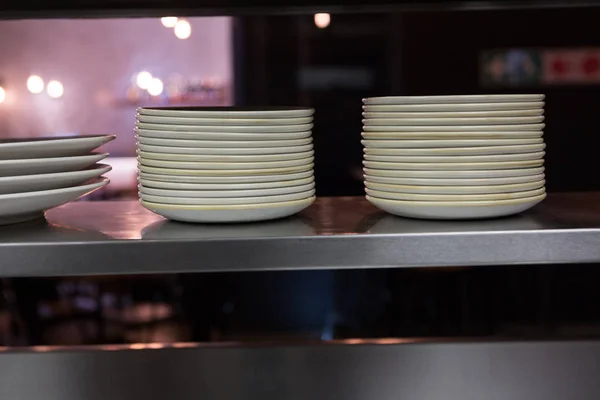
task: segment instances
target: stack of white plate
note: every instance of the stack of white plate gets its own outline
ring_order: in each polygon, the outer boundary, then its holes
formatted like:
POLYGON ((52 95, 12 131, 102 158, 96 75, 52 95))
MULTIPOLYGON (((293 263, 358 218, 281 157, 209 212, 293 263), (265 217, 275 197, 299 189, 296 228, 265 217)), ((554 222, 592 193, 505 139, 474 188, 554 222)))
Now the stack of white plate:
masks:
POLYGON ((267 220, 289 216, 309 206, 315 199, 313 164, 314 156, 311 133, 314 110, 309 108, 260 108, 213 107, 209 108, 138 108, 136 131, 138 144, 139 194, 142 205, 152 211, 173 220, 204 223, 217 222, 241 222, 267 220))
POLYGON ((503 216, 518 213, 530 208, 545 198, 543 123, 544 95, 473 95, 459 96, 381 97, 363 99, 363 116, 364 174, 367 199, 379 208, 396 215, 430 219, 471 219, 503 216))
POLYGON ((114 139, 114 136, 72 136, 29 139, 16 139, 0 140, 0 225, 22 222, 38 218, 47 210, 77 199, 106 185, 110 181, 100 176, 111 170, 110 166, 96 163, 107 157, 107 153, 89 153, 94 149, 114 139))

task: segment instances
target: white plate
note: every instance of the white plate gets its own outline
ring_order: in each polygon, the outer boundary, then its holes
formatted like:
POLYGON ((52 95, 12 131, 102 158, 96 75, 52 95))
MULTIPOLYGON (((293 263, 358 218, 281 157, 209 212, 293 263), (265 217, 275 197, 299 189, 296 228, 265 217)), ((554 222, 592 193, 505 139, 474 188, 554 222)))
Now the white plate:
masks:
POLYGON ((545 180, 541 179, 533 182, 513 184, 478 186, 461 186, 457 185, 451 186, 433 186, 411 185, 396 185, 376 183, 365 180, 364 184, 368 189, 398 193, 433 194, 454 195, 507 193, 520 192, 538 189, 545 185, 545 180))
POLYGON ((37 191, 55 189, 78 185, 90 179, 98 177, 110 171, 113 167, 103 164, 97 164, 92 167, 83 170, 77 171, 42 174, 16 176, 0 177, 0 194, 4 194, 37 191))
POLYGON ((176 117, 154 116, 149 116, 141 114, 137 114, 137 121, 144 123, 149 123, 175 125, 210 126, 258 126, 262 127, 267 126, 272 126, 309 124, 313 122, 313 117, 287 118, 279 118, 275 119, 269 118, 227 118, 229 117, 219 118, 191 117, 176 117))
POLYGON ((365 174, 363 179, 371 183, 375 183, 395 185, 412 185, 435 186, 489 186, 526 183, 537 182, 545 178, 544 173, 514 177, 476 178, 421 178, 383 177, 365 174))
POLYGON ((448 132, 486 132, 509 131, 513 132, 518 131, 542 131, 546 124, 540 123, 532 123, 530 124, 522 124, 490 125, 408 125, 404 126, 396 125, 390 126, 368 125, 363 125, 363 131, 368 132, 433 132, 437 131, 448 132))
POLYGON ((314 156, 314 151, 312 150, 303 152, 282 154, 264 155, 189 155, 162 153, 147 152, 138 150, 137 153, 141 158, 158 160, 173 161, 213 162, 220 162, 224 163, 235 162, 252 162, 275 161, 293 160, 306 158, 314 156))
POLYGON ((82 156, 43 158, 8 160, 0 160, 0 176, 15 176, 62 172, 80 170, 85 168, 107 157, 107 153, 93 154, 82 156))
POLYGON ((481 117, 461 118, 457 117, 449 118, 387 118, 363 119, 362 122, 365 126, 422 126, 420 125, 435 126, 439 125, 446 126, 452 126, 463 125, 467 126, 476 125, 504 125, 527 124, 536 124, 544 121, 544 115, 539 116, 509 117, 481 117))
POLYGON ((260 148, 191 148, 181 147, 173 147, 158 145, 149 145, 138 143, 138 149, 144 151, 156 153, 161 153, 181 155, 200 156, 263 156, 279 155, 284 156, 301 154, 305 152, 313 150, 313 144, 309 144, 297 146, 260 148))
POLYGON ((299 107, 151 107, 147 108, 138 108, 137 112, 141 115, 172 117, 220 118, 294 118, 309 117, 313 115, 315 110, 311 108, 299 107))
POLYGON ((312 171, 314 166, 313 164, 300 165, 302 166, 279 168, 247 169, 245 170, 205 170, 183 169, 179 169, 152 167, 143 165, 139 165, 139 170, 143 172, 165 175, 182 176, 224 177, 253 176, 272 175, 278 175, 295 173, 299 172, 312 171))
POLYGON ((0 160, 25 159, 74 156, 79 155, 84 155, 97 148, 115 139, 115 135, 102 135, 100 136, 53 137, 29 139, 4 139, 0 140, 0 160))
POLYGON ((137 122, 135 126, 139 129, 150 129, 166 131, 208 132, 220 132, 243 133, 272 133, 299 132, 310 131, 313 127, 312 123, 307 124, 289 125, 256 126, 218 126, 214 125, 210 126, 179 125, 163 124, 156 124, 137 122))
POLYGON ((451 111, 425 112, 427 111, 415 112, 363 112, 362 115, 365 119, 379 119, 412 118, 470 118, 474 117, 479 118, 484 117, 488 118, 503 117, 515 117, 540 116, 544 114, 544 108, 538 108, 536 109, 512 110, 480 111, 451 111))
POLYGON ((395 156, 377 155, 365 154, 364 159, 369 161, 412 163, 468 163, 491 162, 521 161, 542 159, 546 155, 544 151, 530 153, 504 154, 477 156, 462 156, 458 155, 452 156, 395 156))
POLYGON ((519 213, 531 208, 543 200, 547 196, 545 194, 539 196, 528 198, 498 201, 445 202, 432 202, 400 201, 380 199, 367 196, 367 200, 381 209, 395 215, 406 217, 426 219, 468 219, 491 218, 511 215, 519 213))
POLYGON ((315 201, 315 197, 296 201, 274 203, 224 206, 190 206, 159 204, 145 201, 141 201, 142 206, 158 214, 170 219, 183 222, 206 223, 224 223, 243 222, 262 221, 286 217, 297 213, 308 207, 315 201))
POLYGON ((17 193, 0 195, 0 225, 3 225, 27 221, 41 217, 44 211, 61 205, 74 200, 80 197, 90 193, 108 184, 109 180, 106 178, 96 179, 93 183, 64 188, 48 190, 17 193))
POLYGON ((239 141, 220 141, 198 140, 159 139, 157 138, 148 138, 137 136, 135 137, 140 144, 156 146, 179 147, 193 148, 197 149, 204 148, 230 148, 234 149, 241 148, 263 148, 274 147, 285 148, 289 152, 288 147, 303 146, 312 144, 312 138, 289 140, 239 141))
POLYGON ((375 140, 433 140, 474 139, 488 140, 489 139, 512 139, 535 138, 540 138, 544 135, 542 130, 536 131, 531 129, 531 131, 499 132, 362 132, 361 136, 366 139, 375 140))
POLYGON ((441 103, 419 104, 391 105, 363 105, 364 112, 459 112, 482 111, 490 111, 505 110, 512 111, 536 109, 543 109, 545 102, 539 101, 537 102, 516 102, 494 103, 449 103, 445 104, 441 103))
POLYGON ((213 205, 217 206, 224 205, 234 205, 257 204, 302 200, 314 196, 316 190, 312 189, 307 191, 292 194, 268 196, 248 197, 207 198, 179 197, 161 196, 157 196, 146 194, 139 192, 140 199, 144 201, 163 204, 186 205, 213 205))
POLYGON ((406 178, 487 178, 523 176, 540 174, 544 172, 544 167, 526 168, 501 170, 475 170, 461 171, 433 170, 429 171, 417 170, 388 170, 364 168, 364 173, 368 175, 375 176, 406 178))
POLYGON ((511 94, 507 95, 463 95, 419 96, 390 96, 366 98, 363 99, 363 104, 368 105, 392 105, 415 104, 442 104, 465 103, 498 103, 521 102, 536 102, 543 101, 545 97, 543 94, 511 94))
POLYGON ((512 146, 537 145, 543 144, 543 138, 529 138, 527 139, 480 139, 434 140, 362 140, 361 142, 365 147, 382 148, 444 148, 467 147, 512 146))
POLYGON ((146 159, 138 156, 138 162, 143 165, 147 166, 165 168, 199 170, 212 170, 216 171, 225 170, 247 170, 271 169, 312 165, 315 157, 307 157, 309 158, 281 161, 253 162, 201 162, 185 161, 181 162, 175 161, 169 161, 146 159))
POLYGON ((279 174, 244 176, 220 176, 216 177, 202 176, 187 176, 169 175, 158 173, 151 173, 140 170, 138 174, 141 179, 148 179, 156 181, 160 181, 174 183, 203 184, 241 184, 270 183, 276 182, 283 184, 289 181, 308 178, 314 178, 314 174, 312 169, 295 173, 279 174))
POLYGON ((289 188, 314 184, 314 176, 304 178, 285 181, 281 181, 258 183, 198 183, 200 184, 162 181, 139 177, 138 182, 142 184, 145 188, 151 188, 172 190, 187 191, 235 191, 256 190, 261 189, 268 190, 289 188))
POLYGON ((521 154, 542 151, 546 148, 546 143, 540 143, 528 145, 520 145, 472 147, 420 148, 364 148, 364 153, 368 155, 397 156, 474 156, 495 155, 521 154))
POLYGON ((280 133, 234 133, 212 132, 188 132, 168 131, 154 130, 134 129, 136 134, 142 137, 154 138, 177 139, 206 140, 217 140, 221 141, 232 140, 280 140, 303 139, 311 136, 312 131, 280 133))
POLYGON ((201 198, 224 198, 247 197, 272 196, 283 195, 298 193, 312 190, 315 186, 314 182, 297 186, 290 186, 277 188, 265 189, 235 190, 175 190, 154 188, 144 186, 143 184, 139 186, 139 191, 146 195, 164 196, 176 198, 180 197, 201 198))
POLYGON ((487 201, 506 200, 524 198, 538 196, 545 193, 545 187, 532 190, 507 193, 479 194, 427 194, 399 193, 377 190, 366 188, 365 190, 368 195, 375 198, 392 200, 413 201, 456 201, 460 202, 467 201, 487 201))
POLYGON ((497 162, 465 163, 455 163, 451 162, 437 163, 410 163, 367 161, 363 161, 363 165, 368 168, 388 170, 421 170, 425 171, 432 170, 440 170, 444 171, 455 170, 483 170, 506 169, 514 169, 539 167, 544 164, 544 160, 538 160, 513 161, 497 162))

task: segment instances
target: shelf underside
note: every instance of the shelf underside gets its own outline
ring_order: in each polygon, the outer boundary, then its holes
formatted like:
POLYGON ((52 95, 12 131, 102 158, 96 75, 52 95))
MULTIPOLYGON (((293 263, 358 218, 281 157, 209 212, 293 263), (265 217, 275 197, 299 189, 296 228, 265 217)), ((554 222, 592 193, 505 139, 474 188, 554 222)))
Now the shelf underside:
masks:
POLYGON ((361 197, 320 198, 311 207, 294 217, 270 222, 232 225, 195 225, 170 222, 144 209, 135 201, 111 202, 75 202, 47 212, 47 221, 0 227, 0 277, 9 277, 197 272, 308 269, 469 266, 535 264, 590 263, 600 262, 600 192, 551 194, 544 202, 524 214, 501 219, 474 221, 429 221, 400 218, 381 212, 361 197))
POLYGON ((0 5, 0 18, 76 18, 87 17, 94 18, 117 17, 162 17, 166 15, 191 16, 224 15, 310 14, 320 12, 381 12, 404 11, 504 9, 563 7, 577 7, 594 6, 600 4, 599 0, 575 0, 571 1, 559 0, 469 0, 465 1, 451 0, 406 0, 398 1, 382 0, 365 2, 360 0, 312 0, 308 1, 296 0, 173 0, 155 0, 151 1, 129 0, 56 0, 52 2, 41 2, 37 0, 23 0, 19 2, 6 2, 0 5))

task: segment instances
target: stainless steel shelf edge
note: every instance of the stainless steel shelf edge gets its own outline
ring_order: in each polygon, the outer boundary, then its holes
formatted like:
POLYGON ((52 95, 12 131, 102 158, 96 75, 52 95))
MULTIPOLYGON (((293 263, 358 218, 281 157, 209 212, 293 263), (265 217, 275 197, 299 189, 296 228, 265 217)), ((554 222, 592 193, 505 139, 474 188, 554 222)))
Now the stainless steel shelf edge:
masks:
POLYGON ((588 263, 600 261, 600 231, 577 231, 570 232, 478 234, 463 234, 432 236, 377 236, 281 239, 216 240, 199 242, 191 241, 170 243, 156 241, 123 243, 116 242, 68 244, 16 245, 5 249, 1 246, 0 277, 162 273, 273 270, 328 269, 409 267, 482 266, 486 265, 588 263))
POLYGON ((129 400, 133 399, 156 400, 218 399, 279 400, 333 399, 354 400, 442 399, 447 400, 596 400, 600 394, 600 342, 572 342, 488 343, 432 343, 392 345, 280 346, 249 348, 230 347, 147 350, 39 352, 8 352, 0 355, 0 398, 26 400, 129 400))
POLYGON ((0 277, 198 272, 308 269, 471 266, 528 264, 592 263, 600 261, 600 193, 552 195, 543 203, 529 212, 515 217, 484 221, 459 222, 425 221, 398 218, 379 211, 362 198, 322 198, 298 217, 256 224, 218 225, 193 225, 168 222, 144 209, 136 202, 83 202, 70 204, 49 212, 47 222, 0 227, 0 277))

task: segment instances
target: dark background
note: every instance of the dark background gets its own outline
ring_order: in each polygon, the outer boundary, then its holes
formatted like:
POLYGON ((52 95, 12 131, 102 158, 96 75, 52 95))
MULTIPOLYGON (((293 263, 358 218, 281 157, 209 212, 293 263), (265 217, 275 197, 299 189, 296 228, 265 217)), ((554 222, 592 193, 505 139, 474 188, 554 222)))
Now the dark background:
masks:
MULTIPOLYGON (((322 271, 245 273, 75 279, 26 279, 0 280, 0 306, 16 317, 14 324, 0 333, 0 345, 110 343, 166 340, 250 340, 283 337, 287 339, 408 336, 552 337, 598 336, 600 332, 600 298, 598 265, 381 270, 365 271, 322 271), (170 305, 172 311, 164 317, 155 316, 147 322, 130 322, 118 313, 138 304, 170 305), (160 337, 152 333, 163 326, 174 327, 171 335, 160 337), (110 318, 105 309, 115 310, 110 318)), ((489 90, 480 86, 477 68, 480 52, 498 48, 546 47, 550 48, 600 46, 600 8, 570 8, 565 9, 333 14, 330 27, 322 30, 315 28, 312 15, 251 15, 239 17, 235 21, 236 95, 239 105, 302 105, 315 107, 316 182, 319 196, 362 195, 361 169, 361 98, 376 95, 466 94, 539 92, 546 94, 547 187, 549 191, 599 190, 597 118, 600 101, 600 86, 593 85, 504 88, 489 90), (367 72, 372 80, 366 84, 354 81, 321 88, 301 87, 299 75, 309 67, 367 72)), ((34 3, 16 2, 1 7, 14 9, 30 7, 34 3)), ((144 1, 144 7, 164 7, 166 3, 144 1)), ((56 10, 68 3, 52 2, 56 10)))
POLYGON ((597 117, 600 104, 600 85, 570 85, 486 89, 479 84, 478 63, 481 51, 511 48, 564 48, 600 46, 600 8, 564 9, 422 12, 332 15, 331 25, 325 29, 317 29, 310 16, 252 16, 239 18, 236 37, 239 42, 243 61, 237 64, 238 89, 241 102, 248 105, 293 104, 312 106, 317 110, 314 133, 318 195, 363 195, 360 174, 362 151, 360 143, 362 97, 387 95, 427 95, 505 93, 546 93, 545 129, 547 186, 548 192, 600 190, 599 168, 596 153, 599 143, 597 133, 597 117), (375 79, 369 88, 333 87, 322 90, 298 88, 297 70, 307 67, 359 67, 371 71, 375 79))

